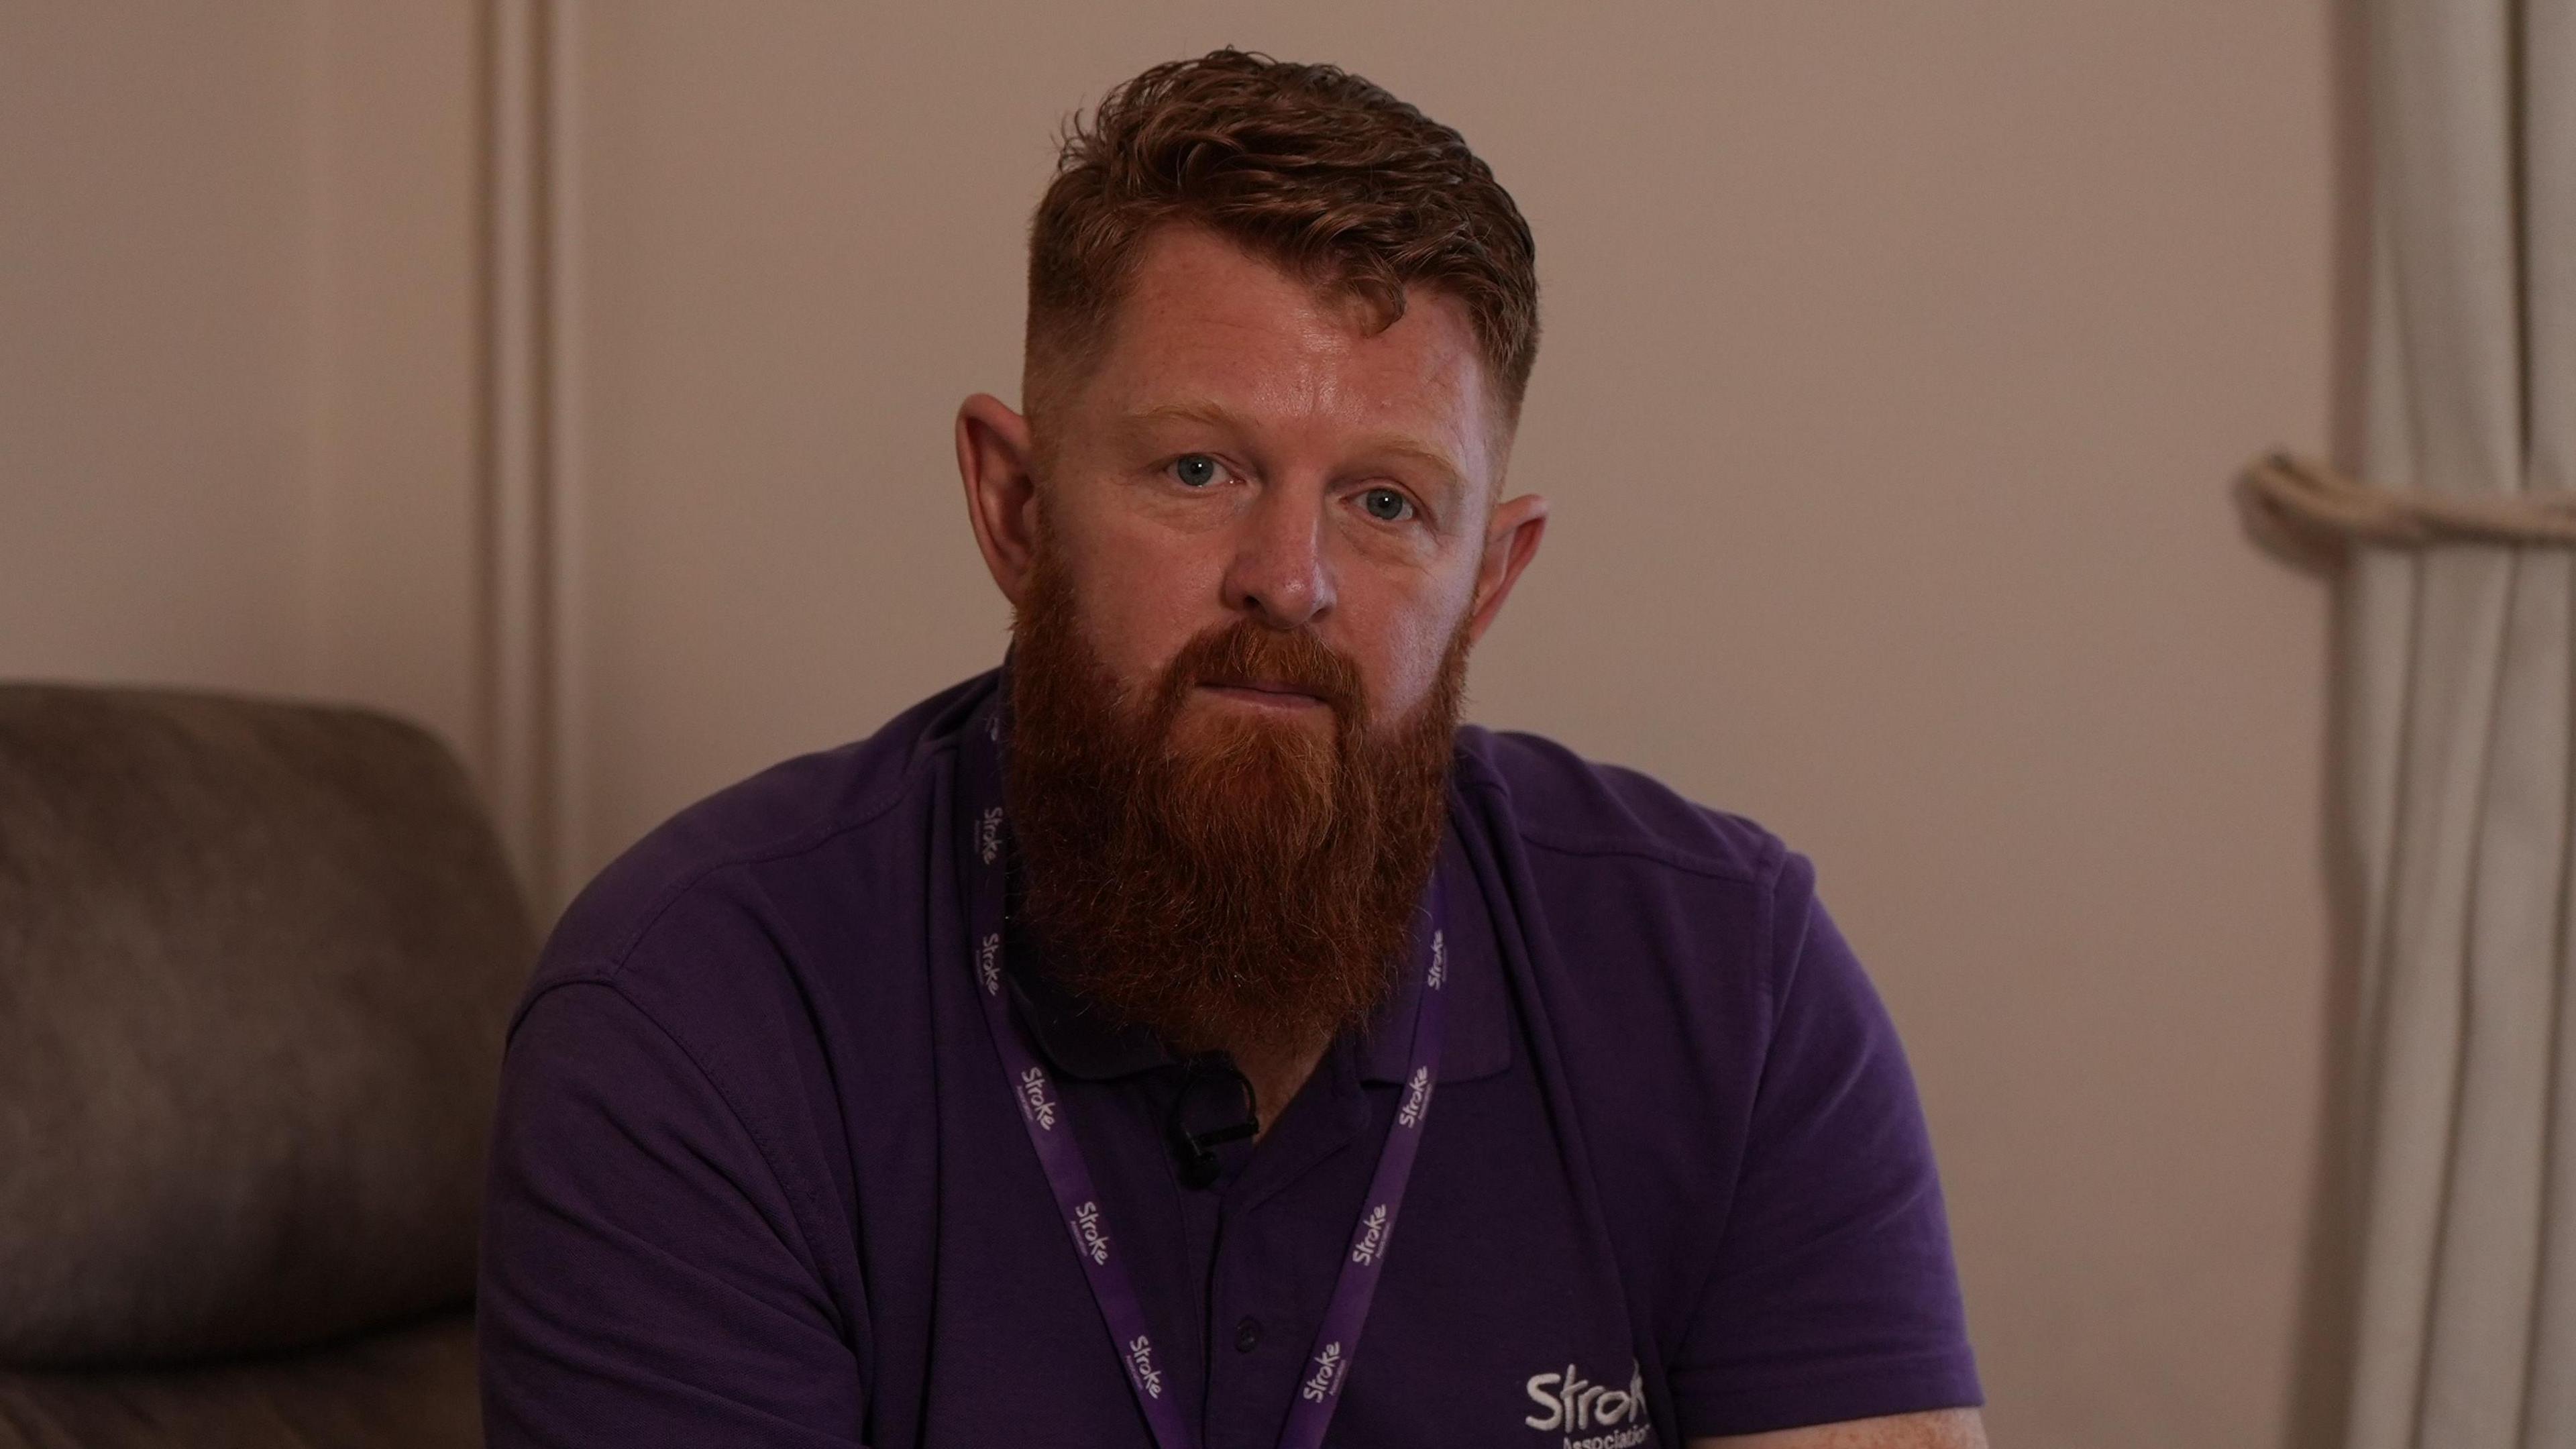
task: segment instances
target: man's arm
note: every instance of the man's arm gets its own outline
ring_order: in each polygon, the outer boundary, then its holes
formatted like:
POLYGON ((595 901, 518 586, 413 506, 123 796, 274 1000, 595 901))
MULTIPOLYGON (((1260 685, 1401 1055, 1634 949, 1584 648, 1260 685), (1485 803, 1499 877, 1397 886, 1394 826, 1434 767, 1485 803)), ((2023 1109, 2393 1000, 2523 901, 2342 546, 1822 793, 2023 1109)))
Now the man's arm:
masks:
POLYGON ((1952 1409, 1855 1420, 1751 1435, 1699 1438, 1688 1441, 1687 1449, 1988 1449, 1980 1413, 1974 1409, 1952 1409))
POLYGON ((857 1444, 864 1403, 847 1310, 828 1293, 776 1168, 715 1082, 660 1024, 611 984, 578 980, 543 992, 517 1025, 505 1061, 483 1229, 477 1324, 487 1439, 494 1449, 549 1449, 665 1443, 844 1449, 857 1444))
POLYGON ((1812 866, 1792 853, 1774 882, 1769 1034, 1734 1192, 1718 1225, 1719 1253, 1666 1368, 1686 1441, 1822 1449, 1940 1449, 1979 1444, 1970 1407, 1980 1402, 1928 1133, 1894 1026, 1849 947, 1814 896, 1812 866))

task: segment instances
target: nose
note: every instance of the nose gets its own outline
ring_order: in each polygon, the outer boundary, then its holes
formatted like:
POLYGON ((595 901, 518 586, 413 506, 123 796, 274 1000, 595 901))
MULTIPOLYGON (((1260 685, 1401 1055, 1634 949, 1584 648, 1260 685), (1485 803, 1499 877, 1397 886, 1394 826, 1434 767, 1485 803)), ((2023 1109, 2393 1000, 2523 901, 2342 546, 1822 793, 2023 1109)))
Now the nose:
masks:
POLYGON ((1333 607, 1334 589, 1324 550, 1324 523, 1321 490, 1275 487, 1264 490, 1241 518, 1234 542, 1234 553, 1224 579, 1224 602, 1229 609, 1254 614, 1270 627, 1286 630, 1310 624, 1333 607))

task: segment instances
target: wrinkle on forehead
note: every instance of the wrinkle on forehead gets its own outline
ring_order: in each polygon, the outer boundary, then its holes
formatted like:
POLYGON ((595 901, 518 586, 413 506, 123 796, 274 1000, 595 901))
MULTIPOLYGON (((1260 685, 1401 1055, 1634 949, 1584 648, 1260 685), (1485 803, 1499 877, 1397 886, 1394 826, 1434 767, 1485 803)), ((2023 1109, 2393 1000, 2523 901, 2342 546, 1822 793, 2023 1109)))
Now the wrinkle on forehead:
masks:
POLYGON ((1186 227, 1154 238, 1112 326, 1095 384, 1110 393, 1098 398, 1115 415, 1133 415, 1174 397, 1213 398, 1240 415, 1290 427, 1326 426, 1411 435, 1447 455, 1469 476, 1499 473, 1501 437, 1506 437, 1465 305, 1444 293, 1413 287, 1403 316, 1385 327, 1364 299, 1330 286, 1319 287, 1204 231, 1186 227))

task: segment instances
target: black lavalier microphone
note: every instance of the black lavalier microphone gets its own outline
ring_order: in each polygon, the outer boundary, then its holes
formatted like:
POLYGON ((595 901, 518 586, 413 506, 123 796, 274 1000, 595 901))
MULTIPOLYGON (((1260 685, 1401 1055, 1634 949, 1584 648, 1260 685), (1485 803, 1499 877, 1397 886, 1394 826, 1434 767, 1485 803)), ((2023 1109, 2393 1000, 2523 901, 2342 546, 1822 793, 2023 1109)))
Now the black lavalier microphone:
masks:
POLYGON ((1185 1185, 1194 1189, 1212 1186, 1223 1170, 1215 1148, 1258 1135, 1257 1106, 1253 1087, 1222 1052, 1212 1052, 1184 1059, 1184 1075, 1167 1115, 1166 1129, 1179 1160, 1180 1178, 1185 1185), (1219 1125, 1194 1130, 1195 1124, 1211 1121, 1219 1125))

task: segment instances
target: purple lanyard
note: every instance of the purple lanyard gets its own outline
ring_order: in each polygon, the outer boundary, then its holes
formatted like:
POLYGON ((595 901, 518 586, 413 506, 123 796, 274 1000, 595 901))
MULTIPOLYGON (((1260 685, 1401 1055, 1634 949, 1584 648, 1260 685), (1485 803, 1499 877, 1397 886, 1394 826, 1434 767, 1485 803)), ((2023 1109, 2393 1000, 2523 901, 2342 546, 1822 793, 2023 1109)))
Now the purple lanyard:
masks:
MULTIPOLYGON (((961 784, 971 829, 972 964, 1003 1071, 1136 1398, 1159 1449, 1195 1449, 1199 1437, 1183 1420, 1123 1261, 1118 1257, 1087 1165, 1051 1079, 1037 1059, 1004 994, 1002 961, 1007 849, 999 748, 1001 706, 998 696, 967 729, 961 784)), ((1435 877, 1432 926, 1420 949, 1422 983, 1403 1094, 1279 1442, 1283 1449, 1319 1449, 1349 1371, 1392 1237, 1430 1105, 1443 1036, 1446 968, 1445 907, 1435 877)))

